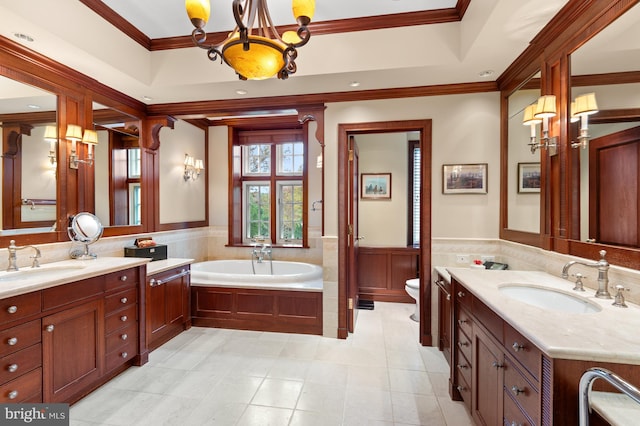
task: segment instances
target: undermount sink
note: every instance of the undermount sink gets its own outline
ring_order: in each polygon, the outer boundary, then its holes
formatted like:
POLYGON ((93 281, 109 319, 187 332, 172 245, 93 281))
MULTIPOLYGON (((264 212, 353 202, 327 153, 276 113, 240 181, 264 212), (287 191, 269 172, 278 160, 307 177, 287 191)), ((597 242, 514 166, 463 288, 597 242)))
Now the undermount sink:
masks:
POLYGON ((527 284, 507 284, 499 287, 499 291, 506 296, 519 301, 539 308, 568 313, 593 313, 601 311, 601 307, 592 302, 577 296, 554 289, 527 284))
POLYGON ((55 279, 57 274, 64 274, 64 273, 77 271, 84 268, 84 265, 58 265, 49 267, 45 266, 39 268, 28 268, 30 267, 23 268, 17 271, 0 272, 0 282, 10 282, 23 281, 41 278, 42 277, 46 277, 51 279, 55 279))

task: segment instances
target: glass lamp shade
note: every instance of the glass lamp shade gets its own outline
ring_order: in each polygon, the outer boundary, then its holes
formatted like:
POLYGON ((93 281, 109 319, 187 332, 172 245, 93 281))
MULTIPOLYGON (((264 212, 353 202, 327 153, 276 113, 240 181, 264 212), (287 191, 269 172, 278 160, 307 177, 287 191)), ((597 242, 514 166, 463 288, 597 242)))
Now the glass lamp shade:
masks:
POLYGON ((556 113, 556 95, 544 95, 539 98, 536 106, 536 110, 534 115, 536 118, 555 117, 556 113))
POLYGON ((537 104, 531 104, 526 107, 524 111, 523 121, 523 125, 534 125, 539 123, 543 120, 540 119, 535 116, 536 108, 537 104))
POLYGON ((98 143, 98 136, 96 131, 88 129, 84 131, 84 136, 83 134, 82 142, 86 144, 97 145, 98 143))
POLYGON ((201 28, 205 26, 209 19, 210 15, 210 0, 185 0, 185 6, 188 16, 192 23, 196 28, 201 28))
POLYGON ((198 159, 195 160, 194 168, 198 171, 204 170, 203 161, 204 160, 198 159))
POLYGON ((185 155, 184 165, 188 167, 193 167, 194 165, 194 158, 188 155, 185 155))
POLYGON ((82 140, 82 128, 78 125, 70 124, 67 126, 67 130, 65 138, 68 140, 77 142, 82 140))
POLYGON ((45 142, 56 142, 58 138, 58 130, 56 126, 50 126, 45 126, 45 130, 43 138, 45 142))
POLYGON ((598 112, 598 108, 596 100, 595 93, 589 93, 582 95, 578 96, 575 100, 575 110, 574 114, 579 117, 583 115, 590 115, 598 112))
POLYGON ((296 44, 302 41, 300 37, 298 35, 296 31, 285 31, 282 35, 282 39, 285 43, 292 44, 296 44))
POLYGON ((261 80, 270 78, 276 75, 285 65, 283 54, 285 47, 280 43, 268 38, 250 35, 249 37, 249 50, 245 51, 242 43, 237 39, 231 41, 225 45, 222 51, 222 55, 225 62, 235 70, 241 76, 249 80, 261 80))
POLYGON ((315 0, 292 0, 292 9, 294 17, 298 21, 302 20, 304 25, 307 25, 313 18, 315 10, 315 0))

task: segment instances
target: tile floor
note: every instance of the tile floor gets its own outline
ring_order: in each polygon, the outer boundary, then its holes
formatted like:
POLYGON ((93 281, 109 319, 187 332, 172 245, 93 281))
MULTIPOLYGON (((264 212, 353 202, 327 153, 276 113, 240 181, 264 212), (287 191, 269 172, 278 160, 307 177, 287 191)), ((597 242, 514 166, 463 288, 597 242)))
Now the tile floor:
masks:
POLYGON ((375 302, 375 310, 359 310, 355 333, 345 340, 303 335, 201 328, 193 328, 181 334, 150 354, 150 362, 143 366, 131 368, 71 407, 71 425, 170 425, 193 426, 213 425, 264 426, 402 425, 457 426, 474 425, 461 403, 451 401, 447 395, 448 366, 438 349, 417 344, 418 324, 408 319, 415 305, 375 302))

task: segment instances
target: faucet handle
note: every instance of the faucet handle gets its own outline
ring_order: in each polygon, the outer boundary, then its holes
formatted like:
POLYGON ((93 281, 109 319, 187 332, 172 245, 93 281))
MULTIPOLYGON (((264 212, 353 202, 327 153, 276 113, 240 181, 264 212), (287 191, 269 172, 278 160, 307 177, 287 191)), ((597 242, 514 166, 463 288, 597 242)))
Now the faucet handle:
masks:
POLYGON ((576 277, 575 285, 573 289, 575 291, 580 291, 584 292, 585 291, 583 285, 582 279, 587 278, 580 273, 575 273, 577 274, 572 275, 576 277))
POLYGON ((624 286, 619 284, 614 287, 617 291, 617 292, 614 298, 614 302, 611 304, 614 306, 623 308, 627 308, 628 306, 626 305, 623 293, 625 291, 629 291, 629 289, 624 287, 624 286))

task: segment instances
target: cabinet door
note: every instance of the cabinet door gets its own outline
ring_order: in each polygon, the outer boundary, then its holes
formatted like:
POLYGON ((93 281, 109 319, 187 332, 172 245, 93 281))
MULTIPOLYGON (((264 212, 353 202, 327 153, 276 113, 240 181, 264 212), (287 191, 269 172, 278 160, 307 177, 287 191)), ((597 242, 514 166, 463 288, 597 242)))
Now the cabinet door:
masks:
POLYGON ((96 300, 43 318, 43 334, 42 338, 43 352, 43 392, 44 400, 48 402, 64 402, 93 384, 101 377, 104 363, 104 323, 103 300, 96 300))
POLYGON ((479 424, 489 426, 502 424, 503 400, 503 379, 504 357, 502 352, 489 336, 484 333, 478 326, 474 331, 474 348, 473 393, 473 399, 472 408, 474 420, 479 424))
POLYGON ((188 266, 168 271, 164 273, 155 275, 149 279, 146 296, 147 300, 146 309, 147 345, 150 349, 154 349, 172 337, 178 334, 185 329, 185 325, 189 319, 189 286, 190 282, 188 266))

